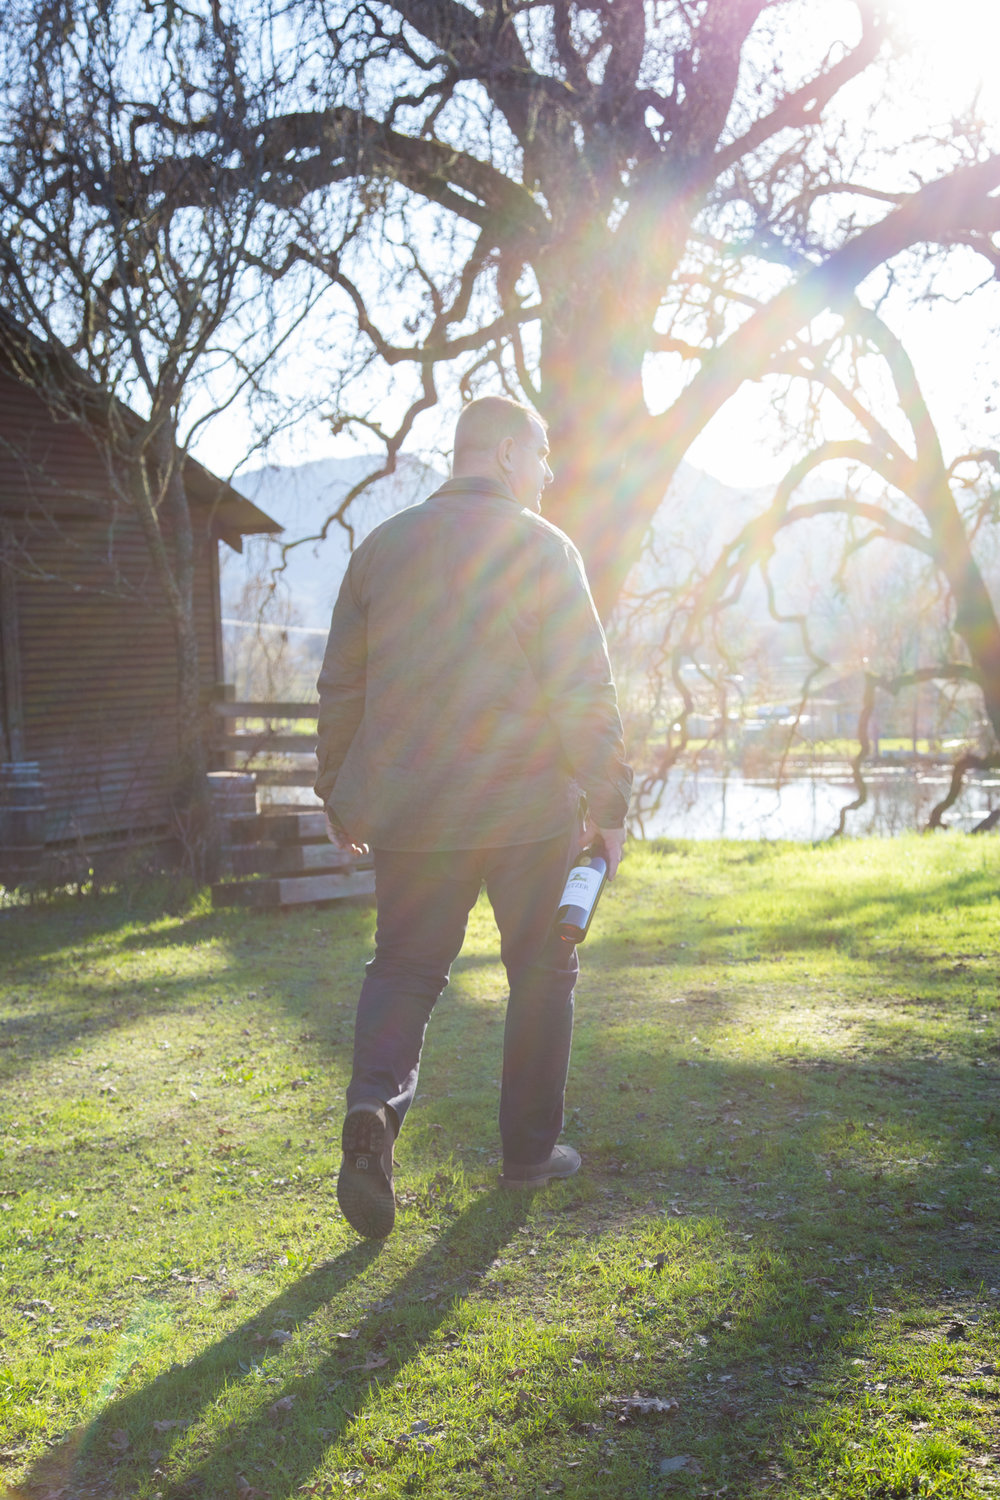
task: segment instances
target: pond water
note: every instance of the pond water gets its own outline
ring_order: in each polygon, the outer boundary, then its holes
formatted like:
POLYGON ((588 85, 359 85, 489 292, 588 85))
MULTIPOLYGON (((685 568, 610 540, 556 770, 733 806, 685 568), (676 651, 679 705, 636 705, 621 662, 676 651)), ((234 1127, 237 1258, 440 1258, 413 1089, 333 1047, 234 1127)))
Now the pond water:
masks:
MULTIPOLYGON (((789 778, 779 789, 773 781, 705 771, 667 785, 657 808, 641 818, 641 832, 645 837, 813 840, 829 838, 836 830, 841 809, 856 799, 854 784, 847 772, 789 778)), ((863 807, 847 815, 846 834, 888 836, 924 827, 931 809, 945 796, 951 779, 946 767, 878 768, 866 772, 869 798, 863 807)), ((972 779, 945 818, 946 826, 967 832, 1000 803, 1000 779, 972 779)))
MULTIPOLYGON (((840 809, 855 799, 854 785, 847 771, 827 767, 825 773, 794 776, 777 789, 774 781, 707 769, 669 782, 656 809, 644 813, 634 836, 706 839, 716 838, 814 841, 829 838, 837 828, 840 809)), ((947 766, 879 767, 867 770, 868 800, 864 807, 847 815, 846 834, 888 836, 924 827, 932 807, 943 798, 951 781, 947 766)), ((1000 778, 971 779, 945 820, 948 827, 967 832, 1000 803, 1000 778)), ((319 807, 310 787, 258 787, 261 807, 296 805, 312 811, 319 807)))

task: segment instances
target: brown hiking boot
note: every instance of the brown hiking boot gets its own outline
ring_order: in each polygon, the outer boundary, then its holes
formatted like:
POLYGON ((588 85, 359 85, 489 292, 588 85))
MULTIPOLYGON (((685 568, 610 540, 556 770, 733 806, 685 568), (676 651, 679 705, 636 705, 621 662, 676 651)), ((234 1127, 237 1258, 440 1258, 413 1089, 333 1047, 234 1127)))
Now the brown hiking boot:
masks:
POLYGON ((575 1174, 581 1166, 581 1157, 573 1147, 558 1144, 543 1162, 527 1165, 510 1163, 505 1160, 500 1178, 500 1185, 505 1188, 516 1189, 541 1187, 556 1179, 567 1178, 575 1174))
POLYGON ((387 1106, 378 1099, 361 1101, 349 1110, 344 1122, 342 1134, 343 1159, 337 1183, 337 1200, 346 1219, 365 1238, 384 1238, 393 1230, 395 1214, 393 1146, 396 1133, 395 1119, 387 1106))

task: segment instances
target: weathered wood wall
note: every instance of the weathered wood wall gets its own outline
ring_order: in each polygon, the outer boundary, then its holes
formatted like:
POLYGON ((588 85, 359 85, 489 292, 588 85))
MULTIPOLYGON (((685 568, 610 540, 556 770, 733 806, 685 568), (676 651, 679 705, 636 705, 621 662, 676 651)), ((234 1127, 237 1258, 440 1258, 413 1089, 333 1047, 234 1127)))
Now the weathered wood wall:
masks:
MULTIPOLYGON (((0 709, 4 718, 3 756, 39 762, 47 800, 46 839, 86 841, 147 831, 168 822, 171 767, 176 746, 176 669, 172 628, 139 524, 130 514, 116 513, 101 457, 76 425, 55 420, 37 395, 0 369, 0 521, 7 566, 0 570, 1 586, 15 595, 20 683, 10 681, 10 653, 0 652, 0 709), (8 710, 16 692, 21 700, 21 745, 11 746, 8 710)), ((202 676, 206 701, 223 675, 217 580, 217 518, 205 504, 194 507, 199 536, 196 589, 202 676)), ((9 596, 2 616, 11 616, 9 596)))

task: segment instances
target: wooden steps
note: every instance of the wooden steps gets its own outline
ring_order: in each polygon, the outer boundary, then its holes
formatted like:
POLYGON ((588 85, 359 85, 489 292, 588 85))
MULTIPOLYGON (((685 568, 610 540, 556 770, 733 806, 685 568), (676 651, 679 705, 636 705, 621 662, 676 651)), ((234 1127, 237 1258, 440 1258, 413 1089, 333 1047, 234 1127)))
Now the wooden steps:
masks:
POLYGON ((258 875, 291 876, 341 871, 358 867, 355 856, 346 855, 326 840, 324 834, 324 843, 308 844, 263 842, 257 844, 236 846, 230 849, 228 861, 232 876, 258 875))
POLYGON ((374 872, 370 867, 328 873, 272 879, 247 880, 222 882, 212 886, 213 907, 240 905, 257 908, 285 907, 308 903, 323 903, 351 898, 373 897, 375 889, 374 872))
POLYGON ((254 843, 264 839, 286 844, 311 843, 326 839, 326 828, 325 817, 322 811, 299 810, 290 806, 283 806, 277 810, 237 817, 232 820, 230 828, 231 836, 236 843, 254 843))
POLYGON ((228 877, 212 884, 212 903, 217 907, 240 905, 256 908, 273 908, 374 896, 374 872, 370 855, 358 857, 340 850, 327 839, 324 813, 288 806, 269 812, 252 811, 244 793, 248 773, 242 773, 240 803, 237 811, 230 786, 225 789, 229 805, 218 809, 226 831, 222 863, 228 877))

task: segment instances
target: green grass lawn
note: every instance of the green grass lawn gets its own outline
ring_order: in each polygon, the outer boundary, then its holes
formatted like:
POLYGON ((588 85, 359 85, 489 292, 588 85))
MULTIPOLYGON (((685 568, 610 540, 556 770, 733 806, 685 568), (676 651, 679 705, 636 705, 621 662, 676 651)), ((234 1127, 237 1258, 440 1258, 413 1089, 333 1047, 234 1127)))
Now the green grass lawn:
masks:
POLYGON ((334 1189, 355 999, 374 919, 364 905, 272 915, 115 897, 14 908, 0 912, 0 1069, 2 1076, 0 1482, 32 1496, 178 1500, 288 1500, 299 1496, 726 1497, 946 1497, 1000 1494, 1000 898, 1000 844, 948 836, 803 847, 736 844, 634 846, 584 948, 565 1137, 584 1153, 582 1175, 534 1196, 499 1192, 495 1117, 505 991, 491 916, 481 906, 430 1031, 420 1091, 398 1149, 398 1230, 383 1246, 361 1242, 337 1214, 334 1189))

